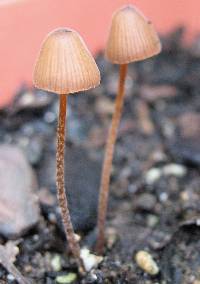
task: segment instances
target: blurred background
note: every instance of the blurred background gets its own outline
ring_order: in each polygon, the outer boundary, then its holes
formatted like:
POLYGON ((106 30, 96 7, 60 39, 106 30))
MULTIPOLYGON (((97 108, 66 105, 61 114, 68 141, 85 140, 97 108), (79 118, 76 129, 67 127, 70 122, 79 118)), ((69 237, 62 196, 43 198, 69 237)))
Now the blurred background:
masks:
POLYGON ((137 5, 139 9, 143 11, 146 16, 150 18, 159 32, 163 34, 167 32, 176 26, 183 25, 187 27, 186 40, 191 40, 200 29, 199 10, 200 4, 198 0, 171 0, 167 1, 153 0, 129 0, 103 0, 99 1, 89 0, 21 0, 17 1, 11 0, 1 0, 0 13, 0 63, 0 107, 10 102, 12 97, 22 82, 31 83, 33 66, 41 42, 47 33, 56 27, 65 26, 76 29, 82 35, 92 52, 96 52, 104 47, 111 17, 113 11, 122 5, 130 3, 137 5))

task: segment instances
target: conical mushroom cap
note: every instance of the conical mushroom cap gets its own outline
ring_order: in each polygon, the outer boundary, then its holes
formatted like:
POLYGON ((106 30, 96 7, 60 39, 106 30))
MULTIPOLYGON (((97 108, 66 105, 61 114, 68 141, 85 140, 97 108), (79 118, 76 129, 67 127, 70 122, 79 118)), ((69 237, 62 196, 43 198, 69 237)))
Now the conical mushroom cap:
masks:
POLYGON ((62 28, 54 31, 49 34, 43 43, 35 66, 33 78, 34 84, 36 87, 44 90, 61 94, 67 94, 90 89, 100 84, 100 74, 97 66, 93 58, 79 34, 72 30, 62 28))
POLYGON ((107 43, 106 52, 106 56, 112 63, 123 64, 146 59, 153 56, 157 54, 161 51, 161 44, 157 34, 153 26, 135 7, 131 6, 126 6, 116 12, 113 16, 109 35, 107 43))

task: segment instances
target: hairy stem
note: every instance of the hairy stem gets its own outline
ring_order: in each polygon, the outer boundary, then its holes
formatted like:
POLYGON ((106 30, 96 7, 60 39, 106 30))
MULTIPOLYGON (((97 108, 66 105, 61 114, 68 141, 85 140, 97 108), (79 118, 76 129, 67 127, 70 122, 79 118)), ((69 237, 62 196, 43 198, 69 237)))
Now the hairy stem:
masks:
POLYGON ((68 204, 65 192, 64 168, 64 161, 65 139, 65 131, 66 117, 67 99, 67 95, 60 95, 60 103, 59 116, 57 132, 57 143, 56 166, 56 171, 57 195, 59 204, 61 211, 61 215, 66 236, 66 237, 68 241, 69 247, 76 260, 79 267, 81 269, 83 268, 80 256, 80 249, 79 245, 76 240, 72 224, 68 207, 68 204))
POLYGON ((125 81, 127 72, 127 64, 123 64, 125 65, 120 65, 120 71, 119 80, 118 93, 115 104, 115 108, 111 124, 109 131, 106 147, 104 160, 100 188, 99 202, 98 211, 98 233, 96 250, 100 254, 102 253, 104 246, 104 230, 107 211, 109 191, 109 187, 111 172, 113 158, 114 150, 115 145, 117 136, 117 132, 119 125, 123 108, 124 98, 125 81))

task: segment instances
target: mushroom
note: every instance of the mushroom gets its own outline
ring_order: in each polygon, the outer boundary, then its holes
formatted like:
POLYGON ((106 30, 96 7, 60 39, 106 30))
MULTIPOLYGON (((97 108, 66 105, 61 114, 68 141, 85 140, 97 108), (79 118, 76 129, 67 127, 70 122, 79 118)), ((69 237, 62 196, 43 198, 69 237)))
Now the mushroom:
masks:
POLYGON ((98 228, 97 249, 98 253, 102 253, 104 242, 104 231, 107 208, 111 170, 114 150, 117 136, 117 132, 121 117, 125 92, 125 79, 126 79, 128 63, 143 60, 158 54, 161 50, 161 44, 157 34, 153 26, 135 7, 128 5, 117 11, 113 16, 105 53, 108 60, 115 64, 119 64, 119 80, 118 93, 116 99, 114 112, 108 136, 106 147, 101 180, 98 213, 98 228))
POLYGON ((34 85, 38 88, 59 94, 59 116, 57 132, 56 173, 57 195, 59 204, 61 211, 61 215, 66 236, 71 251, 75 258, 80 269, 84 269, 82 263, 80 256, 80 248, 75 236, 74 231, 70 217, 67 200, 65 192, 64 171, 64 159, 65 137, 66 113, 68 95, 77 92, 87 90, 100 84, 100 74, 97 66, 93 58, 79 34, 73 30, 65 28, 60 28, 51 32, 43 42, 34 70, 34 85))

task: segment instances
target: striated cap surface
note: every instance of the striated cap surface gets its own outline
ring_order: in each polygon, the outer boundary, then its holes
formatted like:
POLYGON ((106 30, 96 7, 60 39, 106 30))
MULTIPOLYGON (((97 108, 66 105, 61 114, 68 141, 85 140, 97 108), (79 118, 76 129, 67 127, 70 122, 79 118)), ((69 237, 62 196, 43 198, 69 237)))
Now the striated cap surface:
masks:
POLYGON ((60 28, 51 32, 44 41, 41 48, 35 67, 33 77, 33 82, 36 87, 44 90, 61 94, 67 94, 87 90, 100 84, 100 74, 97 66, 93 58, 79 34, 76 31, 64 28, 60 28))
POLYGON ((113 16, 109 35, 105 52, 106 56, 111 62, 119 64, 124 64, 136 61, 140 61, 153 56, 157 54, 161 51, 161 44, 158 36, 151 22, 146 19, 135 7, 129 5, 118 10, 113 16))

